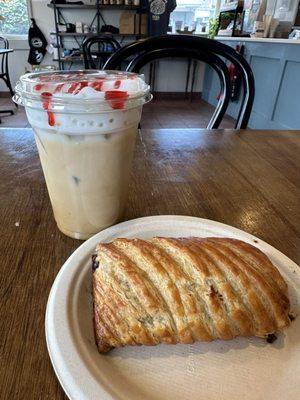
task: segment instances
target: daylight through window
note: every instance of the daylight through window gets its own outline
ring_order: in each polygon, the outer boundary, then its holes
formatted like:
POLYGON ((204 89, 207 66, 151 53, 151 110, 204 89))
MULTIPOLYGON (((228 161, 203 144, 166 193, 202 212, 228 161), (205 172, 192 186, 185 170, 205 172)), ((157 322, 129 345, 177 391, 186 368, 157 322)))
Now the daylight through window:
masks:
POLYGON ((28 18, 27 0, 0 0, 0 15, 1 19, 0 24, 0 35, 5 35, 9 34, 16 35, 23 35, 27 34, 29 25, 28 18))
POLYGON ((189 31, 195 30, 197 34, 203 32, 207 29, 206 27, 210 18, 214 18, 215 14, 216 0, 177 0, 177 6, 171 15, 170 22, 171 27, 172 25, 172 32, 174 33, 177 31, 183 30, 187 27, 189 31))

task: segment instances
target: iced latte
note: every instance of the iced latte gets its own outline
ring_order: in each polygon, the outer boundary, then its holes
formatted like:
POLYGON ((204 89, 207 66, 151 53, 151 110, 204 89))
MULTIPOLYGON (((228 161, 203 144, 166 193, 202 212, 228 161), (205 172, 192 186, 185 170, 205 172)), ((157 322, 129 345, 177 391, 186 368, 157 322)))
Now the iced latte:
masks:
POLYGON ((142 76, 118 71, 99 71, 65 72, 59 71, 55 73, 36 73, 22 76, 16 88, 16 98, 19 103, 24 104, 29 121, 33 129, 48 190, 58 228, 67 235, 79 239, 86 239, 102 229, 111 225, 120 220, 124 208, 136 135, 143 105, 150 98, 149 89, 142 76))

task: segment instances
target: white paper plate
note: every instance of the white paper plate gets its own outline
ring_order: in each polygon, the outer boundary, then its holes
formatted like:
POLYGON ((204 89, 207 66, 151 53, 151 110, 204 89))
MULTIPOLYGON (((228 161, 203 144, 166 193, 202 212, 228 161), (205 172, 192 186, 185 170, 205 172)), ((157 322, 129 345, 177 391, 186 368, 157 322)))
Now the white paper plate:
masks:
POLYGON ((49 354, 57 376, 69 398, 73 400, 111 399, 136 400, 264 400, 300 400, 300 317, 296 319, 286 331, 272 344, 267 344, 264 340, 256 338, 238 338, 229 342, 219 341, 189 345, 161 345, 153 347, 130 347, 114 350, 106 355, 99 355, 94 340, 92 320, 91 279, 91 256, 98 241, 110 241, 117 237, 127 237, 150 238, 157 235, 164 236, 223 236, 237 238, 253 244, 265 252, 279 269, 289 286, 289 292, 293 311, 300 315, 300 271, 297 265, 281 253, 269 245, 251 235, 229 226, 212 221, 197 218, 180 216, 155 216, 128 221, 104 230, 81 245, 71 256, 62 267, 53 285, 48 302, 46 316, 46 336, 49 354))

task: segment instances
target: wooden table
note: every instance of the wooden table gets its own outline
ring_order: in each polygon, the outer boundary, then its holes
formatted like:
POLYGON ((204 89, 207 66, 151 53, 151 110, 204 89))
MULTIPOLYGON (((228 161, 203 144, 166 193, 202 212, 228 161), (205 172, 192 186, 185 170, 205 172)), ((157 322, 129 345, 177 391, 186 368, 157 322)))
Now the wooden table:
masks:
MULTIPOLYGON (((137 142, 132 181, 126 219, 159 214, 173 214, 190 215, 207 218, 229 224, 251 233, 270 243, 299 264, 300 257, 300 132, 248 131, 236 131, 176 130, 144 130, 137 142)), ((56 378, 48 357, 44 333, 44 317, 47 299, 53 280, 65 260, 82 242, 65 237, 56 229, 47 192, 31 130, 27 129, 1 129, 0 133, 1 251, 0 356, 0 391, 2 400, 47 399, 67 399, 56 378)))

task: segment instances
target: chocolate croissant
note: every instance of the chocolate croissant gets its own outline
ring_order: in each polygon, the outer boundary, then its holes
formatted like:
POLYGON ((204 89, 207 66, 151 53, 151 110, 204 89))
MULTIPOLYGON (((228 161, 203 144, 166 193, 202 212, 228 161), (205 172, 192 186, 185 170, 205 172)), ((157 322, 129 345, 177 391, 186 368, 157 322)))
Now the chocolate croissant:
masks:
POLYGON ((265 337, 290 325, 289 313, 290 307, 287 290, 287 285, 279 272, 266 255, 256 248, 242 241, 228 238, 168 238, 158 237, 151 240, 129 239, 117 239, 110 243, 102 243, 98 244, 93 262, 94 267, 93 281, 94 323, 96 343, 100 353, 106 352, 113 348, 129 345, 155 345, 161 343, 173 344, 180 343, 193 343, 197 341, 210 341, 216 339, 229 340, 239 336, 254 336, 265 337))

